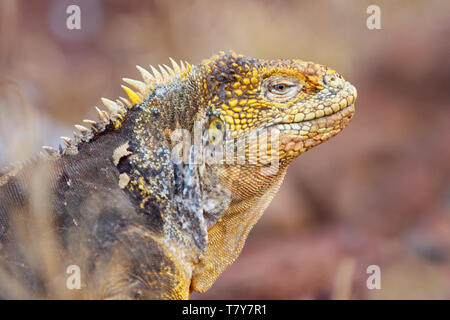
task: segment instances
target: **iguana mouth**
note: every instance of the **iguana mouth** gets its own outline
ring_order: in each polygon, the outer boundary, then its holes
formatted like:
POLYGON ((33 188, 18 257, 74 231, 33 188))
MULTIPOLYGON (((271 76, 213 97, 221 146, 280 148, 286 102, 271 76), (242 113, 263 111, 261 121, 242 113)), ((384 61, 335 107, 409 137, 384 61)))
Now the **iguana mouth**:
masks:
MULTIPOLYGON (((257 135, 253 136, 254 139, 258 136, 259 146, 258 151, 254 150, 252 154, 249 147, 246 150, 246 158, 257 157, 258 160, 254 160, 261 164, 271 163, 273 159, 286 160, 292 159, 321 143, 336 135, 346 127, 353 116, 355 109, 354 102, 352 104, 345 106, 338 111, 332 114, 310 120, 290 123, 281 123, 266 127, 256 131, 257 135), (271 153, 267 150, 279 149, 277 153, 271 153)), ((249 138, 248 144, 256 143, 257 141, 249 138)))
POLYGON ((277 129, 281 132, 279 133, 284 133, 289 131, 296 132, 301 135, 306 135, 313 132, 323 132, 323 130, 320 130, 331 126, 330 120, 333 121, 333 124, 336 125, 340 122, 339 118, 343 118, 345 117, 352 116, 355 110, 355 105, 356 104, 352 103, 331 114, 309 120, 289 123, 279 123, 270 127, 277 129), (317 130, 315 130, 314 125, 318 126, 317 130))
POLYGON ((341 132, 348 124, 352 118, 355 110, 354 104, 353 103, 332 114, 318 118, 298 123, 282 124, 275 125, 275 130, 279 130, 279 159, 292 159, 305 152, 315 146, 327 140, 341 132))

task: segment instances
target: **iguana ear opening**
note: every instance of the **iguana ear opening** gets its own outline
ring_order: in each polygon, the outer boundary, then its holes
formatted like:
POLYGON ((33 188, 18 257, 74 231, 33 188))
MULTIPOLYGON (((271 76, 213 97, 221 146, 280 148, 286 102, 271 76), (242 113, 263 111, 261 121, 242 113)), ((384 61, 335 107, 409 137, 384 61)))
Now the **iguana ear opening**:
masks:
POLYGON ((225 130, 225 126, 223 122, 218 118, 214 118, 210 123, 208 128, 209 138, 210 143, 214 145, 218 145, 223 139, 224 134, 225 130))

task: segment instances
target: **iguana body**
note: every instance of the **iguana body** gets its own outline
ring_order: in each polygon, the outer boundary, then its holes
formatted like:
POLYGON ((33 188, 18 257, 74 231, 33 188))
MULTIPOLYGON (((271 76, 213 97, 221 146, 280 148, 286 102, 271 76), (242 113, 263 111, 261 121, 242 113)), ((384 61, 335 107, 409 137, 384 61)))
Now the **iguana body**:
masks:
POLYGON ((65 282, 50 280, 48 259, 58 261, 58 266, 52 268, 64 275, 67 265, 78 264, 82 273, 82 298, 128 298, 187 299, 192 291, 205 292, 225 269, 237 258, 252 227, 257 221, 279 188, 290 162, 297 156, 340 132, 353 117, 356 89, 334 71, 314 63, 297 60, 263 60, 222 52, 196 66, 174 64, 173 69, 161 67, 161 73, 153 69, 153 75, 138 66, 145 81, 123 79, 137 91, 124 87, 130 99, 102 100, 110 112, 99 111, 100 122, 87 121, 93 128, 75 127, 81 132, 70 140, 64 137, 67 147, 58 151, 46 147, 47 155, 27 165, 16 167, 0 176, 0 264, 3 270, 0 275, 0 296, 16 296, 8 290, 7 278, 14 280, 29 297, 52 297, 59 295, 65 282), (24 241, 38 242, 44 232, 39 232, 40 214, 51 217, 51 229, 55 234, 50 246, 54 256, 44 259, 46 249, 29 252, 24 241))

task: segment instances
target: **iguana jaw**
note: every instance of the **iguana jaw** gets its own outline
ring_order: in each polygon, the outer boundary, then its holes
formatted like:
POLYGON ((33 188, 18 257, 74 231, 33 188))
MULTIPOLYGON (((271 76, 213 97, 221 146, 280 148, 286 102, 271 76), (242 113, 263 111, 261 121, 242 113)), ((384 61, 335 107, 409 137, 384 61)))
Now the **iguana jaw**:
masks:
POLYGON ((347 106, 335 113, 321 118, 299 123, 283 124, 276 125, 275 128, 280 131, 279 158, 281 160, 293 159, 310 149, 328 140, 343 130, 351 120, 354 114, 355 108, 353 103, 352 105, 347 106))

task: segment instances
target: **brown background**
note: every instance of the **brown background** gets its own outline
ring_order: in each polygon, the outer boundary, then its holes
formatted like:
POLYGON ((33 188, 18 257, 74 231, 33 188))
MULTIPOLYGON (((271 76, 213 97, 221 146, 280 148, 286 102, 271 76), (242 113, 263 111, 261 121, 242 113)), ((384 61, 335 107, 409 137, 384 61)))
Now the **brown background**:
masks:
POLYGON ((281 190, 251 234, 241 256, 221 277, 206 295, 193 294, 193 298, 279 299, 388 298, 450 298, 450 41, 449 1, 117 1, 22 1, 0 0, 0 164, 35 153, 41 144, 57 146, 59 135, 71 135, 71 125, 96 116, 92 105, 99 105, 101 96, 112 98, 122 95, 119 82, 122 77, 138 78, 135 64, 143 65, 168 63, 168 57, 186 60, 194 64, 218 51, 231 49, 251 56, 265 58, 299 58, 327 65, 337 70, 358 88, 357 110, 353 121, 339 136, 303 155, 292 164, 281 190), (66 6, 77 3, 81 8, 81 30, 71 31, 65 28, 66 6), (366 27, 366 9, 369 4, 380 4, 382 29, 370 31, 366 27), (381 268, 381 290, 368 290, 366 268, 373 263, 381 268))

